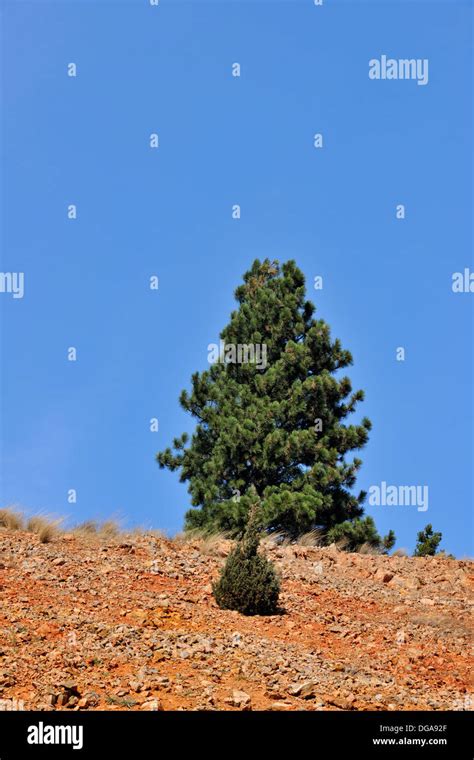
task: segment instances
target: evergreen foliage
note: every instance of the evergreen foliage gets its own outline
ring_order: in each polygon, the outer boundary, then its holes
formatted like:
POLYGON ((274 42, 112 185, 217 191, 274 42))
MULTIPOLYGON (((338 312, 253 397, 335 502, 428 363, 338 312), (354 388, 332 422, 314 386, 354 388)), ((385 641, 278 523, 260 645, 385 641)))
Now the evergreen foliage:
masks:
POLYGON ((357 517, 352 521, 345 521, 335 526, 328 531, 326 538, 328 543, 337 543, 341 542, 343 548, 349 551, 356 551, 365 544, 386 553, 394 546, 396 538, 394 533, 391 529, 385 537, 381 538, 377 531, 373 518, 368 516, 363 519, 357 517))
POLYGON ((442 532, 433 532, 432 524, 427 524, 424 530, 417 533, 417 543, 415 548, 414 555, 419 557, 428 556, 432 556, 436 554, 438 546, 442 539, 442 532))
POLYGON ((350 378, 340 373, 352 363, 352 356, 337 339, 332 340, 329 327, 323 320, 314 318, 315 306, 305 298, 305 277, 293 261, 283 263, 255 260, 235 293, 238 306, 220 336, 226 345, 266 345, 266 367, 251 363, 217 362, 204 371, 192 374, 190 392, 182 391, 180 405, 198 421, 190 443, 186 433, 173 441, 173 447, 156 454, 159 466, 180 471, 180 481, 187 481, 193 508, 187 512, 185 527, 225 531, 238 536, 245 528, 251 502, 250 489, 254 485, 261 501, 262 527, 295 537, 316 527, 325 530, 362 516, 365 493, 351 494, 362 460, 348 455, 366 444, 371 423, 365 416, 358 425, 346 422, 364 396, 362 389, 353 392, 350 378))

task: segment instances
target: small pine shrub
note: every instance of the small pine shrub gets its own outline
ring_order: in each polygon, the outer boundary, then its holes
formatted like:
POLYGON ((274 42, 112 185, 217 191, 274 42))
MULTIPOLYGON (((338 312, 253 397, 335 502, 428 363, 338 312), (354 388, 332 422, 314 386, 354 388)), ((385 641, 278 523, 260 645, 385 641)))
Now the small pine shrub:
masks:
POLYGON ((244 615, 267 615, 276 613, 280 588, 280 584, 273 565, 263 556, 258 553, 259 541, 259 532, 257 510, 259 502, 255 502, 251 509, 245 534, 243 538, 229 555, 227 559, 219 579, 213 586, 214 597, 219 607, 223 609, 236 610, 244 615))
POLYGON ((442 538, 442 532, 434 532, 431 524, 427 524, 424 530, 417 533, 417 542, 414 553, 414 556, 419 557, 430 556, 434 556, 438 550, 438 546, 442 538))

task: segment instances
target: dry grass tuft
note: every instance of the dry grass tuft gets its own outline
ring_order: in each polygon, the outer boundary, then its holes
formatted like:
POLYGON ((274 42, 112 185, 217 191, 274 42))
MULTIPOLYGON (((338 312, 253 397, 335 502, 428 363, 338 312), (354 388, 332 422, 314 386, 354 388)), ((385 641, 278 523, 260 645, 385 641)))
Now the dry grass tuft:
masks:
POLYGON ((211 532, 203 529, 192 529, 176 534, 172 540, 178 544, 185 544, 192 543, 203 554, 211 556, 218 556, 222 554, 221 550, 223 542, 231 541, 229 533, 222 531, 211 532))
POLYGON ((205 555, 212 556, 221 555, 221 550, 223 542, 229 541, 229 534, 225 532, 215 532, 217 533, 208 534, 202 537, 198 542, 201 553, 205 555))
POLYGON ((313 547, 322 546, 324 542, 324 532, 320 529, 314 529, 310 531, 299 536, 295 543, 300 546, 307 547, 313 547))
POLYGON ((279 547, 284 548, 291 544, 291 540, 285 532, 281 531, 276 531, 269 533, 265 533, 262 537, 261 542, 263 546, 275 547, 279 547))
POLYGON ((373 556, 381 556, 384 552, 382 547, 378 547, 374 546, 367 542, 362 543, 357 549, 357 553, 373 556))
POLYGON ((73 527, 71 532, 75 534, 86 536, 95 536, 98 532, 99 526, 96 520, 88 520, 73 527))
POLYGON ((172 539, 174 543, 183 544, 190 543, 201 540, 205 534, 204 530, 198 529, 192 529, 179 532, 174 535, 172 539))
POLYGON ((454 635, 459 637, 466 638, 470 640, 472 635, 472 629, 469 623, 455 617, 439 613, 434 612, 422 614, 417 613, 409 618, 409 622, 417 626, 425 626, 436 629, 436 636, 454 635))
POLYGON ((349 539, 346 537, 342 537, 341 539, 334 543, 330 544, 330 547, 335 547, 337 551, 348 551, 348 546, 349 548, 350 543, 349 539))
POLYGON ((409 555, 408 551, 406 549, 402 548, 398 548, 393 552, 391 556, 396 557, 408 557, 409 555))
POLYGON ((114 520, 108 520, 99 525, 98 533, 101 538, 108 540, 116 537, 121 533, 120 528, 118 523, 114 520))
POLYGON ((121 537, 127 536, 129 538, 137 537, 144 534, 143 529, 136 529, 128 532, 121 529, 120 522, 114 519, 110 519, 103 522, 95 520, 88 520, 73 526, 70 532, 82 539, 91 539, 107 541, 112 541, 121 537))
POLYGON ((62 521, 61 519, 52 519, 45 515, 34 515, 27 520, 26 530, 37 535, 41 543, 49 543, 59 534, 62 521))
POLYGON ((15 510, 9 508, 0 509, 0 528, 4 528, 8 530, 15 531, 22 530, 23 526, 23 518, 21 514, 15 510))

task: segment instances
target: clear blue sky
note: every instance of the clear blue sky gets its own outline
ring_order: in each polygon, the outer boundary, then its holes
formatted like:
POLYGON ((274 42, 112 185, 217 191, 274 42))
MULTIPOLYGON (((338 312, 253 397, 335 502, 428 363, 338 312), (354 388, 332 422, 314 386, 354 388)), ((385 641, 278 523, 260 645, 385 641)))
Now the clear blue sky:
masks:
POLYGON ((472 554, 473 456, 473 294, 451 292, 452 273, 472 266, 472 82, 470 52, 472 9, 469 2, 323 2, 214 2, 163 0, 154 8, 146 0, 130 2, 3 2, 2 272, 25 272, 24 299, 0 293, 2 325, 2 502, 68 516, 73 521, 119 514, 129 523, 179 531, 190 499, 178 475, 158 470, 154 454, 194 423, 179 408, 178 396, 193 371, 207 368, 207 344, 216 341, 234 305, 233 292, 254 258, 295 259, 307 277, 309 297, 355 359, 349 373, 355 386, 367 391, 362 411, 374 425, 356 490, 380 483, 429 486, 429 511, 422 513, 414 507, 368 507, 382 533, 394 528, 398 546, 413 550, 417 532, 429 521, 443 533, 443 547, 459 556, 472 554), (369 80, 368 61, 384 54, 397 58, 429 58, 429 83, 369 80), (148 277, 160 276, 159 292, 149 291, 148 277), (159 133, 160 149, 149 149, 150 133, 159 133), (323 291, 312 290, 314 275, 324 276, 323 291), (66 208, 77 203, 78 219, 67 220, 66 208), (323 133, 324 149, 312 147, 315 132, 323 133), (406 219, 395 219, 395 206, 406 204, 406 219), (242 219, 230 218, 233 203, 241 204, 242 219), (67 362, 67 347, 77 347, 77 362, 67 362), (150 417, 159 418, 159 433, 149 432, 150 417), (395 361, 398 346, 406 348, 406 362, 395 361), (77 78, 66 76, 70 62, 77 63, 77 78), (68 504, 67 491, 77 489, 77 504, 68 504), (234 62, 241 63, 241 78, 230 75, 234 62))

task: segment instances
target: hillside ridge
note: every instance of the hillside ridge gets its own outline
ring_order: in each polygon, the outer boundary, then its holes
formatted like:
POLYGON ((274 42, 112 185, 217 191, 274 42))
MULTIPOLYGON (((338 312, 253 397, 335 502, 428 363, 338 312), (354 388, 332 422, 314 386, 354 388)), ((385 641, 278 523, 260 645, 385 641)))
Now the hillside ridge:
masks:
POLYGON ((45 544, 28 531, 0 529, 0 705, 2 709, 131 710, 434 710, 473 709, 469 677, 469 643, 472 624, 473 562, 436 556, 424 558, 347 553, 332 547, 279 546, 266 541, 261 549, 274 561, 282 580, 281 613, 271 617, 247 617, 216 607, 211 586, 233 544, 227 540, 173 540, 151 534, 121 534, 110 539, 63 532, 45 544))

